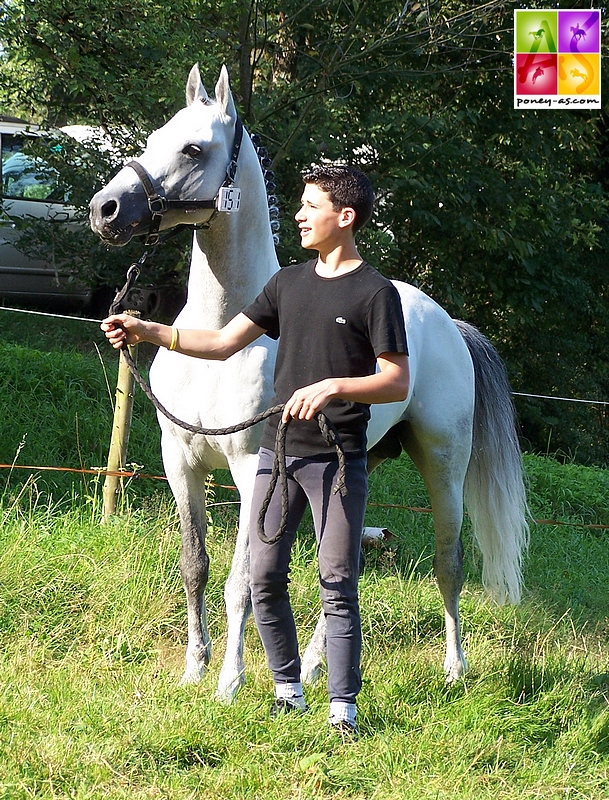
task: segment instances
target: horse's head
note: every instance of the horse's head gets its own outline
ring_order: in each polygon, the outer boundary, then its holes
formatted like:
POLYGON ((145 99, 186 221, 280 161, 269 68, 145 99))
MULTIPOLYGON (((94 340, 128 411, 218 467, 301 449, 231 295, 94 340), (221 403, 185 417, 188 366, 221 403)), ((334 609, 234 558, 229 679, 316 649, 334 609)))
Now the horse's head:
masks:
POLYGON ((105 242, 122 247, 134 236, 148 234, 151 229, 151 222, 156 216, 157 230, 165 230, 180 224, 202 224, 215 213, 214 206, 220 187, 225 183, 233 152, 237 122, 237 116, 230 88, 227 70, 223 66, 215 90, 215 102, 210 99, 201 81, 198 64, 190 72, 186 88, 187 107, 178 112, 169 122, 149 136, 145 150, 136 161, 124 167, 90 202, 90 226, 105 242))

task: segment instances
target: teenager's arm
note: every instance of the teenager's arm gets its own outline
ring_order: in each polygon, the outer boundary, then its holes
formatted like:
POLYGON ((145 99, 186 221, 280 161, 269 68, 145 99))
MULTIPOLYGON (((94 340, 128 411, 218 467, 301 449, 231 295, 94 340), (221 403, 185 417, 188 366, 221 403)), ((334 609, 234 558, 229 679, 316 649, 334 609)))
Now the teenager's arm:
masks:
POLYGON ((379 371, 373 375, 353 378, 329 378, 297 390, 287 402, 283 414, 284 422, 290 417, 300 419, 311 419, 333 399, 342 399, 360 403, 373 404, 396 402, 406 399, 409 389, 409 363, 407 354, 397 353, 383 353, 377 357, 379 371))
POLYGON ((167 325, 149 321, 144 321, 132 316, 123 314, 110 316, 102 322, 101 327, 113 347, 118 348, 125 342, 129 345, 145 341, 177 351, 184 354, 196 357, 215 360, 224 360, 246 346, 266 332, 262 329, 241 312, 220 330, 194 329, 177 329, 167 325))

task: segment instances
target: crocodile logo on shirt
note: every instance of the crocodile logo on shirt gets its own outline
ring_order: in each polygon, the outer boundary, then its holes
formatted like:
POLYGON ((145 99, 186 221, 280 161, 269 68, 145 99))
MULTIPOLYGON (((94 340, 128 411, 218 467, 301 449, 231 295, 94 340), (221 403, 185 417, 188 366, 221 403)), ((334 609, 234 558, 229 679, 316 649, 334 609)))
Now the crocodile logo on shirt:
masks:
POLYGON ((342 316, 338 316, 335 320, 336 323, 344 325, 347 324, 347 320, 343 317, 342 316))

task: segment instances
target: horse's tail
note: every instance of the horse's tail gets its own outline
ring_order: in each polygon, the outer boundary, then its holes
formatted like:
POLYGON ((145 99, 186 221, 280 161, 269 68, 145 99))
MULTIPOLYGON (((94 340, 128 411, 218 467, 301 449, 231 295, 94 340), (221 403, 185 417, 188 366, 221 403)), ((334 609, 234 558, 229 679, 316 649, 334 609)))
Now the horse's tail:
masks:
POLYGON ((465 480, 464 495, 474 534, 483 556, 482 582, 487 592, 499 603, 516 603, 520 601, 522 578, 522 559, 529 540, 528 512, 521 454, 517 433, 516 416, 506 368, 497 351, 484 335, 471 325, 461 321, 455 321, 473 359, 475 379, 475 401, 472 452, 465 480))

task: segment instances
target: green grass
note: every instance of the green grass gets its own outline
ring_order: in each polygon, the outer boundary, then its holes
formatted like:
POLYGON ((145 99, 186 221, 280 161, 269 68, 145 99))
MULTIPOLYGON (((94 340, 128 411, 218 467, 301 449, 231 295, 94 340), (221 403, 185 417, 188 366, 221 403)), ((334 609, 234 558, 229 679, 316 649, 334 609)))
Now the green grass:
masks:
MULTIPOLYGON (((302 718, 271 722, 266 714, 272 688, 256 632, 250 621, 246 637, 247 686, 230 708, 213 699, 225 632, 222 587, 229 567, 235 520, 231 508, 217 507, 209 545, 213 568, 208 597, 216 659, 199 687, 178 688, 185 640, 185 610, 178 569, 177 521, 169 498, 160 494, 102 527, 92 503, 55 508, 41 503, 30 486, 16 505, 4 506, 0 563, 0 785, 3 797, 148 797, 281 798, 606 797, 609 738, 607 639, 604 610, 598 605, 583 618, 581 608, 546 603, 537 576, 527 570, 528 594, 519 608, 498 608, 485 602, 473 566, 463 596, 464 639, 471 668, 465 680, 450 689, 442 683, 443 618, 428 559, 411 559, 412 538, 428 539, 427 519, 402 520, 395 549, 370 553, 361 585, 364 637, 364 684, 360 699, 361 739, 343 744, 325 729, 326 699, 323 683, 308 693, 311 712, 302 718)), ((312 535, 305 526, 296 546, 293 580, 294 606, 303 640, 312 632, 318 607, 312 535)), ((587 592, 586 572, 596 539, 582 534, 579 538, 579 582, 587 592)), ((533 553, 545 550, 546 543, 534 536, 533 553)))
MULTIPOLYGON (((200 686, 179 688, 185 645, 185 604, 179 573, 178 525, 172 498, 162 483, 131 483, 118 515, 102 526, 98 480, 4 470, 0 478, 0 798, 187 798, 296 800, 347 798, 355 800, 603 799, 609 797, 609 637, 608 624, 609 531, 583 527, 578 523, 609 523, 609 472, 527 455, 525 459, 533 516, 571 524, 532 526, 524 599, 519 607, 498 608, 485 600, 480 587, 480 563, 465 524, 466 582, 462 596, 463 637, 470 668, 464 680, 447 688, 442 675, 444 624, 439 594, 432 575, 433 539, 431 516, 383 505, 427 506, 428 500, 418 475, 405 458, 385 466, 372 477, 368 524, 388 526, 395 534, 390 548, 369 551, 360 586, 364 642, 359 741, 346 743, 327 730, 325 680, 308 692, 309 714, 273 722, 267 717, 272 685, 255 627, 250 620, 246 633, 247 684, 234 704, 226 707, 213 699, 226 635, 222 588, 230 566, 236 519, 235 493, 216 487, 209 540, 211 575, 207 596, 215 657, 200 686)), ((110 428, 115 354, 92 346, 77 331, 59 343, 46 327, 46 337, 6 328, 0 348, 3 375, 10 375, 1 388, 4 459, 12 460, 25 433, 28 463, 67 466, 104 462, 110 428), (81 443, 74 442, 77 417, 81 443)), ((318 612, 314 543, 308 518, 299 534, 294 553, 292 597, 302 643, 313 630, 318 612)), ((143 404, 137 407, 131 440, 132 458, 151 471, 160 467, 154 414, 143 404)))
MULTIPOLYGON (((19 486, 24 480, 23 466, 49 466, 92 469, 106 466, 111 431, 118 362, 118 355, 108 346, 102 333, 94 323, 32 316, 21 317, 11 312, 0 312, 0 373, 2 380, 0 391, 0 464, 15 465, 6 486, 19 486)), ((159 436, 154 409, 141 392, 136 392, 129 450, 129 461, 148 474, 163 474, 159 450, 159 436)), ((97 492, 97 478, 90 476, 39 472, 36 479, 39 491, 57 496, 59 491, 69 497, 75 493, 88 495, 97 492)), ((142 348, 139 359, 145 372, 153 349, 142 348)), ((136 495, 152 492, 155 484, 143 483, 135 489, 136 495)))

